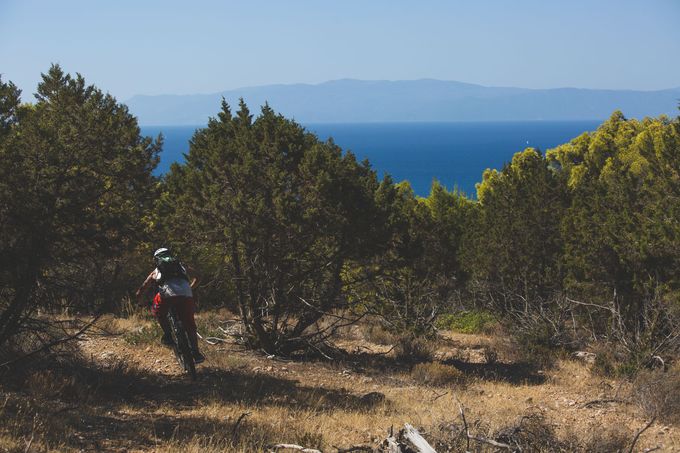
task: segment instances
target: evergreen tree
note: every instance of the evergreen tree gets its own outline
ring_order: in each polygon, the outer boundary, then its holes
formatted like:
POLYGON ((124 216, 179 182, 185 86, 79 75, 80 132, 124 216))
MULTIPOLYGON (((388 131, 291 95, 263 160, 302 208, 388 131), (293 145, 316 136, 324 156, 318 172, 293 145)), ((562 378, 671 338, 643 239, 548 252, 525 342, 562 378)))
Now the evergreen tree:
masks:
POLYGON ((644 331, 644 326, 638 325, 644 317, 647 302, 655 297, 677 301, 680 282, 677 271, 680 260, 678 249, 680 233, 680 135, 677 128, 678 120, 672 121, 664 117, 658 119, 628 120, 618 111, 595 132, 584 135, 551 151, 548 156, 560 168, 573 200, 563 222, 562 231, 565 243, 564 263, 567 270, 566 287, 576 295, 602 303, 618 302, 624 316, 637 331, 644 331))
POLYGON ((483 180, 477 187, 478 201, 467 228, 464 251, 464 266, 470 274, 472 289, 486 291, 497 308, 504 310, 519 308, 526 309, 531 301, 537 302, 548 297, 561 288, 561 274, 558 264, 562 251, 560 225, 566 206, 566 195, 558 179, 539 151, 529 148, 514 156, 511 163, 505 166, 502 171, 488 170, 484 172, 483 180))
POLYGON ((378 242, 371 240, 372 232, 380 225, 373 195, 378 185, 375 174, 366 163, 358 163, 350 152, 344 153, 332 141, 322 142, 295 123, 282 117, 265 104, 256 120, 242 101, 235 117, 225 102, 217 118, 210 120, 207 128, 197 131, 192 139, 186 165, 174 165, 166 180, 161 211, 168 219, 169 233, 178 247, 207 258, 212 270, 212 278, 225 289, 224 296, 234 295, 252 345, 273 352, 288 353, 324 336, 315 326, 324 314, 346 307, 348 302, 343 291, 343 274, 349 263, 371 255, 378 242))
POLYGON ((141 137, 135 118, 111 96, 86 83, 80 75, 73 77, 54 64, 38 86, 35 104, 18 107, 18 91, 11 84, 2 86, 0 98, 2 124, 4 137, 0 143, 0 285, 0 345, 21 329, 22 321, 39 309, 54 310, 66 304, 78 308, 92 308, 114 299, 128 288, 113 283, 120 275, 115 264, 136 247, 144 228, 143 220, 153 199, 156 181, 151 173, 158 161, 157 154, 160 144, 141 137))
POLYGON ((367 267, 355 270, 365 281, 359 297, 368 310, 381 316, 391 331, 403 336, 423 336, 432 333, 434 316, 443 309, 449 308, 455 292, 462 289, 465 279, 460 260, 460 249, 463 229, 472 203, 457 191, 449 192, 437 180, 433 183, 429 198, 417 198, 407 181, 395 185, 388 179, 381 184, 377 197, 386 219, 385 228, 388 237, 387 246, 367 267))

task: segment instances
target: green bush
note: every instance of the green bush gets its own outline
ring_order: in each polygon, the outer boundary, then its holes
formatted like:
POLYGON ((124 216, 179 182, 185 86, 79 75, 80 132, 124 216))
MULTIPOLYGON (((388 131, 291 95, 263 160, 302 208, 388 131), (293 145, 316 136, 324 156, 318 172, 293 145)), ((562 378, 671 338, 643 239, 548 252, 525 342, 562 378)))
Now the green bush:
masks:
POLYGON ((481 333, 488 332, 497 321, 491 313, 484 311, 464 311, 454 314, 445 314, 438 316, 435 324, 437 328, 444 330, 451 330, 457 332, 469 334, 481 333))
POLYGON ((596 354, 592 369, 593 373, 603 376, 625 378, 632 378, 636 376, 638 372, 644 369, 649 356, 645 357, 641 354, 636 354, 625 350, 615 343, 600 343, 593 346, 593 352, 596 354))

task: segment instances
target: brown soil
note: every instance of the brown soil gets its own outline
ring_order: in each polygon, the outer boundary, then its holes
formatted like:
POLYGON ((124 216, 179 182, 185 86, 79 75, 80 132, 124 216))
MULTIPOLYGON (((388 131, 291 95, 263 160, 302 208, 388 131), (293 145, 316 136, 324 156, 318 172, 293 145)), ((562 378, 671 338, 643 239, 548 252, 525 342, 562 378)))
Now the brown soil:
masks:
MULTIPOLYGON (((202 344, 207 361, 199 367, 199 379, 192 383, 180 370, 171 351, 155 341, 134 347, 124 336, 150 320, 109 320, 105 322, 114 335, 90 335, 78 344, 84 358, 70 366, 22 371, 21 382, 5 381, 0 399, 0 451, 267 451, 267 445, 278 442, 293 443, 332 452, 351 445, 378 445, 390 429, 410 422, 440 451, 459 451, 462 424, 459 408, 463 406, 471 434, 483 436, 517 425, 523 417, 539 415, 560 440, 579 439, 582 451, 585 444, 606 446, 606 439, 619 438, 629 441, 650 420, 631 398, 629 384, 592 375, 586 362, 561 360, 553 370, 539 370, 512 362, 502 353, 507 347, 492 337, 443 333, 437 343, 435 361, 461 371, 463 378, 433 386, 417 381, 411 373, 412 364, 396 362, 389 347, 364 340, 358 327, 347 332, 336 344, 347 353, 337 360, 298 359, 290 361, 247 350, 232 341, 215 345, 202 344)), ((634 450, 680 451, 680 432, 677 427, 656 422, 641 435, 634 450)), ((220 315, 213 314, 199 316, 199 325, 220 315)))

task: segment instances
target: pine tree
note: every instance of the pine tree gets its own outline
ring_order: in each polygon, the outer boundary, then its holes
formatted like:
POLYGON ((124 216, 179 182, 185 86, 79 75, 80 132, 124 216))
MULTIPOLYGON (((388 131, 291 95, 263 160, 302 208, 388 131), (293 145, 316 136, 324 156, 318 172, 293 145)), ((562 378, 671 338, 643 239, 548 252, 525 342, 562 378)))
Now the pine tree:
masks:
POLYGON ((211 274, 227 299, 233 295, 253 346, 272 352, 287 353, 306 346, 307 341, 324 337, 313 326, 324 314, 348 306, 343 293, 343 273, 350 262, 370 255, 375 247, 371 232, 376 229, 374 193, 377 186, 375 174, 366 163, 358 163, 351 153, 345 153, 331 141, 321 142, 297 124, 278 115, 266 104, 255 120, 242 100, 238 110, 234 116, 224 101, 218 117, 210 120, 207 128, 198 130, 192 139, 186 164, 173 167, 166 181, 161 210, 168 219, 168 233, 177 246, 207 263, 211 274))
POLYGON ((55 310, 65 303, 77 308, 89 309, 111 301, 127 289, 122 285, 111 285, 118 276, 115 264, 136 247, 144 229, 143 220, 154 197, 155 179, 151 173, 157 163, 160 144, 141 137, 135 118, 111 96, 86 83, 80 75, 73 77, 54 64, 43 77, 37 91, 35 104, 18 107, 18 92, 9 85, 3 87, 1 116, 6 136, 0 144, 0 246, 2 285, 0 308, 0 345, 17 332, 23 320, 37 309, 55 310))

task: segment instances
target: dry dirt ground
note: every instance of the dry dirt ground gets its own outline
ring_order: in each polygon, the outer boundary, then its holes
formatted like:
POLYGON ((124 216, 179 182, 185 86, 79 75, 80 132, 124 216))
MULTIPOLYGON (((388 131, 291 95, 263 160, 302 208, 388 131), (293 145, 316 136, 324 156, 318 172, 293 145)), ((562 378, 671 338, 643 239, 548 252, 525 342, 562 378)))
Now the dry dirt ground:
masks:
MULTIPOLYGON (((467 444, 462 435, 461 406, 471 435, 484 437, 521 427, 526 420, 541 420, 540 425, 563 451, 628 451, 635 435, 650 419, 629 397, 629 384, 592 375, 588 364, 574 360, 563 360, 550 370, 539 370, 513 363, 505 355, 501 339, 486 336, 443 333, 436 345, 435 366, 415 367, 395 360, 390 347, 369 342, 359 326, 347 331, 336 344, 347 352, 338 360, 310 359, 285 360, 246 350, 215 327, 232 315, 224 312, 199 315, 199 332, 230 339, 215 345, 201 344, 207 359, 199 368, 199 379, 194 383, 181 373, 170 350, 160 345, 149 319, 107 319, 103 332, 88 334, 78 345, 82 359, 62 362, 53 368, 22 371, 21 383, 9 380, 0 385, 0 451, 269 451, 273 443, 292 443, 331 452, 357 445, 377 447, 393 426, 397 429, 407 423, 413 424, 438 451, 465 451, 467 444), (455 366, 455 373, 445 373, 455 366)), ((680 429, 656 421, 638 438, 633 451, 680 451, 680 429)), ((472 440, 470 451, 502 451, 472 440)), ((548 447, 535 447, 533 451, 548 451, 548 447)))

